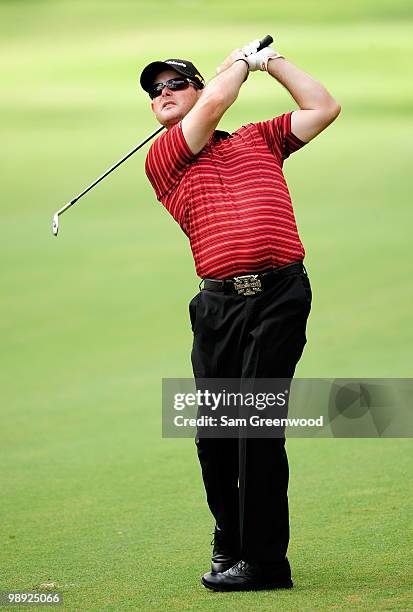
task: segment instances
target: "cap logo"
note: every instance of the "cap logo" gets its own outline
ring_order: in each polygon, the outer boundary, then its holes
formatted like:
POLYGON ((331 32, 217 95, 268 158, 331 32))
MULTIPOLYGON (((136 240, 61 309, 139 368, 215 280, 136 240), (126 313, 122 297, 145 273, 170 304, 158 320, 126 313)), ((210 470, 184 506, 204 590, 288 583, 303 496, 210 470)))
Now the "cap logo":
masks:
POLYGON ((171 61, 167 61, 166 63, 174 65, 178 65, 186 68, 187 67, 186 64, 185 64, 181 62, 171 61))

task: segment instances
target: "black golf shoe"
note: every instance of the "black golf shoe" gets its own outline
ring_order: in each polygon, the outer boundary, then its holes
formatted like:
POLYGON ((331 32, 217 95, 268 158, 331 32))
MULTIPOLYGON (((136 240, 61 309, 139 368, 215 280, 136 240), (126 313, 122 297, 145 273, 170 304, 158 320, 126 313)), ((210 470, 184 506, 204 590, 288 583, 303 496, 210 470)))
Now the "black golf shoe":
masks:
POLYGON ((202 584, 207 588, 216 591, 236 591, 259 590, 289 588, 293 587, 289 565, 287 560, 284 564, 265 564, 251 563, 241 560, 236 563, 233 567, 221 573, 206 573, 201 579, 202 584))
POLYGON ((214 537, 211 543, 213 546, 213 551, 211 561, 211 574, 214 574, 224 572, 233 566, 239 559, 240 552, 239 551, 239 545, 235 537, 227 537, 224 533, 217 525, 214 532, 214 537))

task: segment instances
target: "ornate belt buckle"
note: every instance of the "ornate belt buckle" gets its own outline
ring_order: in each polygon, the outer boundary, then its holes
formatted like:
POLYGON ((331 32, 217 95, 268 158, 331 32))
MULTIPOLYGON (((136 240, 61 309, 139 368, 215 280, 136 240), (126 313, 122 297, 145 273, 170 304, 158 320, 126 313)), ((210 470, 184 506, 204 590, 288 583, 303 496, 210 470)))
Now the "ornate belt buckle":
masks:
POLYGON ((234 287, 238 294, 246 296, 253 295, 262 291, 262 287, 260 279, 258 277, 258 273, 253 275, 246 275, 242 276, 234 277, 234 287))

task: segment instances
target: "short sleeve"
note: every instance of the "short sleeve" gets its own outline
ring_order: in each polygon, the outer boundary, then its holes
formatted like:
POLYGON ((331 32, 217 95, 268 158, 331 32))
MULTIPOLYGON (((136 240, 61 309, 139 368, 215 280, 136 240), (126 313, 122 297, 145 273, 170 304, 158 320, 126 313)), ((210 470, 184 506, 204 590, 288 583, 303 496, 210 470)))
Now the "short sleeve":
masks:
POLYGON ((306 143, 302 141, 293 134, 291 130, 291 116, 293 111, 276 117, 268 121, 256 123, 258 129, 271 151, 281 162, 288 158, 293 153, 304 146, 306 143))
POLYGON ((145 168, 147 176, 151 183, 159 200, 179 182, 187 168, 195 156, 194 155, 187 144, 182 131, 181 122, 165 132, 151 145, 146 159, 145 168))

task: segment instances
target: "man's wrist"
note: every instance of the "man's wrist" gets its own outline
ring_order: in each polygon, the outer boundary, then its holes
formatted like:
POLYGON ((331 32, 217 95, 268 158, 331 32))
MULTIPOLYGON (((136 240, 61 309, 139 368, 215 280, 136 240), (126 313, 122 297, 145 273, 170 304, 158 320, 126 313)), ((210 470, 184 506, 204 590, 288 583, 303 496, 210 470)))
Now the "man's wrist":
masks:
POLYGON ((233 65, 237 62, 244 62, 247 68, 244 80, 244 82, 246 81, 249 75, 249 66, 248 61, 244 58, 236 58, 238 59, 234 60, 233 65))
POLYGON ((285 58, 283 55, 279 54, 276 55, 268 58, 267 58, 264 65, 264 70, 268 72, 268 63, 272 60, 278 60, 280 59, 285 60, 285 58))

